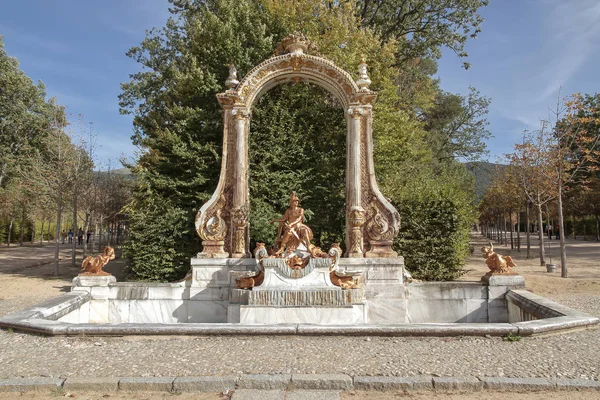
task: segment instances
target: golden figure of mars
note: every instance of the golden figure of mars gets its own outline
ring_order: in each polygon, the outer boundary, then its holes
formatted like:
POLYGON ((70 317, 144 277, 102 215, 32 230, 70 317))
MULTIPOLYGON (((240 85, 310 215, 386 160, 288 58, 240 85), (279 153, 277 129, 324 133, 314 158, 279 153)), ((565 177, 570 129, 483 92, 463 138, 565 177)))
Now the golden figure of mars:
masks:
POLYGON ((285 212, 282 218, 270 221, 270 223, 278 222, 278 238, 276 244, 279 248, 275 253, 276 257, 280 255, 286 250, 289 252, 296 250, 300 244, 303 244, 308 251, 311 247, 311 241, 313 238, 312 230, 307 226, 303 224, 304 218, 304 209, 299 206, 299 199, 294 191, 290 193, 290 206, 285 212))

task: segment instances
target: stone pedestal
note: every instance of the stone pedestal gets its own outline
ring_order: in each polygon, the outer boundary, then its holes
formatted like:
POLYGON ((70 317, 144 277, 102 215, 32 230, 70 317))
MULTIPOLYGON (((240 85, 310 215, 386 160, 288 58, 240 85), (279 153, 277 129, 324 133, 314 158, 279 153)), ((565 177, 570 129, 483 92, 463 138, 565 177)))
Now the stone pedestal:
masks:
POLYGON ((398 256, 397 252, 393 251, 392 248, 393 240, 370 240, 370 250, 365 253, 365 257, 372 258, 397 258, 398 256))
POLYGON ((481 280, 487 287, 488 309, 488 322, 493 323, 504 323, 509 321, 508 308, 506 297, 506 293, 511 290, 525 288, 525 280, 522 276, 515 274, 492 274, 490 275, 485 275, 481 280))
POLYGON ((397 324, 406 322, 406 307, 407 307, 403 277, 404 260, 402 256, 397 258, 365 258, 357 259, 343 258, 339 260, 339 268, 342 270, 363 270, 363 277, 365 284, 365 299, 368 304, 367 313, 367 323, 372 324, 397 324))
POLYGON ((111 275, 97 275, 99 276, 91 275, 79 275, 72 280, 72 286, 73 290, 77 290, 77 288, 90 287, 108 287, 109 284, 116 283, 116 278, 111 275))

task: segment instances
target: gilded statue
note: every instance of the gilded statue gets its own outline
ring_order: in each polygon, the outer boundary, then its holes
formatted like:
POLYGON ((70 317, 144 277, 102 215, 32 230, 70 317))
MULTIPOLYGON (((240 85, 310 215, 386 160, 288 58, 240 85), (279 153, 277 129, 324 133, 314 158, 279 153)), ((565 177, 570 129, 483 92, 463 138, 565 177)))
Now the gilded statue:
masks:
POLYGON ((91 256, 86 257, 83 261, 80 275, 92 275, 101 276, 112 275, 102 270, 107 263, 115 258, 115 253, 113 248, 109 246, 106 246, 103 253, 95 257, 91 256))
POLYGON ((290 205, 281 219, 270 220, 270 224, 278 222, 278 229, 276 245, 277 249, 273 255, 280 256, 284 251, 291 252, 295 251, 300 245, 304 245, 307 251, 310 251, 312 246, 310 242, 313 238, 313 233, 311 229, 303 223, 304 219, 304 209, 299 206, 299 199, 294 191, 290 193, 290 205))
POLYGON ((487 246, 482 247, 481 250, 483 254, 483 257, 486 261, 486 263, 490 270, 488 274, 516 274, 511 268, 517 266, 510 256, 503 256, 494 252, 493 245, 490 241, 489 247, 487 246))
MULTIPOLYGON (((247 272, 239 274, 239 272, 235 278, 237 288, 242 289, 250 289, 256 286, 260 286, 264 280, 264 271, 260 269, 255 272, 247 272)), ((260 261, 264 258, 269 257, 267 253, 266 248, 264 243, 258 243, 255 252, 255 258, 260 261)))

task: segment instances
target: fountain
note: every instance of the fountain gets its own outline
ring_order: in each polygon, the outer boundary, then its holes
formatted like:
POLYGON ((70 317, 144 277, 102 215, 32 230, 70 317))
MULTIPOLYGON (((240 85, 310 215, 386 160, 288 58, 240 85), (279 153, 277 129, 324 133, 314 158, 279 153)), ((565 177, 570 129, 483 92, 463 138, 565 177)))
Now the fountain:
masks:
MULTIPOLYGON (((301 34, 293 34, 284 39, 273 57, 258 65, 238 82, 236 68, 231 65, 226 91, 216 96, 223 109, 223 151, 220 178, 213 196, 199 211, 195 222, 196 230, 203 242, 203 251, 191 260, 189 279, 175 283, 119 282, 96 267, 74 279, 71 292, 41 305, 0 318, 0 327, 56 335, 196 334, 392 335, 517 335, 521 336, 586 327, 599 323, 597 318, 568 308, 525 291, 525 280, 504 267, 492 271, 480 282, 411 282, 402 258, 391 248, 400 228, 400 215, 378 189, 373 164, 372 105, 378 95, 370 89, 366 61, 360 62, 357 81, 329 60, 306 53, 311 46, 309 40, 301 34), (287 82, 310 82, 321 86, 337 98, 344 108, 347 124, 346 209, 346 253, 336 244, 325 252, 312 244, 312 231, 305 225, 298 197, 292 191, 289 207, 278 222, 278 240, 271 248, 259 243, 252 258, 250 251, 248 181, 248 136, 251 106, 259 96, 275 86, 287 82)), ((487 253, 488 264, 503 259, 492 250, 487 253)), ((109 262, 109 254, 97 262, 109 262)))

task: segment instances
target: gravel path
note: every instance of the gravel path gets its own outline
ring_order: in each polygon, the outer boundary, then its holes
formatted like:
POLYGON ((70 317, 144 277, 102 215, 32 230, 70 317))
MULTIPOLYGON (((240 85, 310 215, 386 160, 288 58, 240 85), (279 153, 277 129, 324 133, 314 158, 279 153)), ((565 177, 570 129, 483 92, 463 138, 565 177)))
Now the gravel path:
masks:
MULTIPOLYGON (((351 375, 375 375, 398 376, 426 375, 441 376, 490 376, 570 378, 600 380, 600 330, 596 329, 546 337, 525 338, 518 342, 505 342, 500 338, 393 338, 371 337, 139 337, 105 338, 79 337, 45 337, 0 330, 0 378, 41 376, 54 377, 93 376, 181 376, 265 373, 341 373, 351 375)), ((0 315, 30 306, 59 293, 54 287, 59 287, 69 280, 65 279, 57 285, 57 281, 40 281, 41 287, 47 287, 40 294, 30 293, 3 299, 0 290, 0 315)), ((600 317, 600 295, 571 293, 547 296, 572 308, 600 317)), ((1 280, 11 275, 0 275, 1 280)))

